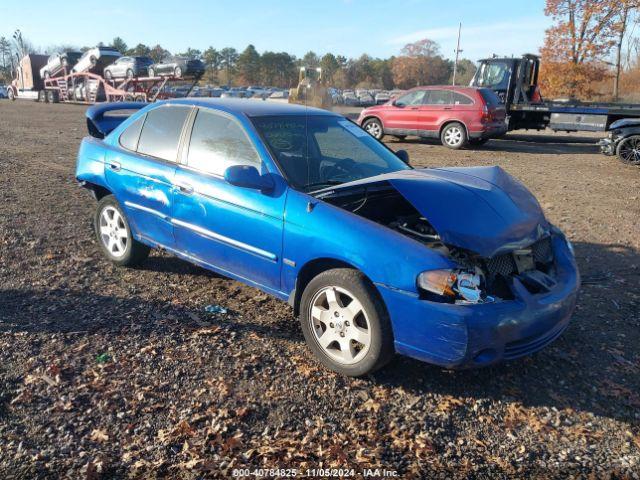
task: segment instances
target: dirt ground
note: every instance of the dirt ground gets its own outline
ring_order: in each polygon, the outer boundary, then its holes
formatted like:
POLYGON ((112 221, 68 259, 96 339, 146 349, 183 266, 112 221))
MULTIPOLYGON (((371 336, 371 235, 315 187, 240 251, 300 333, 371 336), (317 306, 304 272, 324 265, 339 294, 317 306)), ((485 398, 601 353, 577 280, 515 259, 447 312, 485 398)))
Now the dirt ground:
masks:
POLYGON ((531 357, 485 369, 454 372, 398 357, 387 368, 366 379, 349 379, 327 372, 312 360, 290 307, 256 290, 157 252, 139 270, 116 268, 102 258, 92 235, 91 218, 96 203, 74 181, 75 154, 86 129, 83 107, 0 101, 0 478, 230 478, 237 467, 298 468, 297 475, 333 473, 316 470, 331 467, 351 469, 358 478, 369 468, 386 468, 402 478, 640 478, 640 170, 599 154, 592 136, 516 133, 476 150, 451 151, 433 143, 389 140, 390 148, 408 150, 415 166, 466 165, 500 165, 534 191, 550 220, 563 229, 574 243, 584 283, 571 327, 552 345, 531 357), (227 315, 205 313, 211 303, 229 308, 227 315))

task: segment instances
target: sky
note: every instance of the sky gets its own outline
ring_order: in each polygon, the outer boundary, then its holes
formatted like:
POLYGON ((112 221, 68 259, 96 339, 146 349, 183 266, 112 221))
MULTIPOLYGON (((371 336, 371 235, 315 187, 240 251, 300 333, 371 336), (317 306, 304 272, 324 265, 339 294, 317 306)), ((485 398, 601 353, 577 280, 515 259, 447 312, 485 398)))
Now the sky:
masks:
POLYGON ((30 0, 24 4, 9 0, 0 0, 0 36, 10 37, 16 28, 38 49, 64 44, 91 46, 101 41, 107 44, 118 35, 131 47, 139 43, 154 45, 158 43, 175 54, 190 47, 203 50, 210 46, 219 49, 230 46, 242 51, 251 42, 260 53, 266 50, 285 51, 301 58, 310 49, 321 55, 329 52, 355 58, 363 53, 382 58, 398 54, 404 44, 425 38, 437 41, 445 57, 453 58, 458 30, 458 23, 462 21, 461 56, 475 61, 493 54, 518 56, 524 53, 536 53, 542 44, 545 31, 551 20, 544 16, 544 0, 396 0, 392 1, 372 0, 263 0, 259 1, 201 0, 139 0, 98 2, 64 0, 64 8, 53 9, 51 0, 30 0))

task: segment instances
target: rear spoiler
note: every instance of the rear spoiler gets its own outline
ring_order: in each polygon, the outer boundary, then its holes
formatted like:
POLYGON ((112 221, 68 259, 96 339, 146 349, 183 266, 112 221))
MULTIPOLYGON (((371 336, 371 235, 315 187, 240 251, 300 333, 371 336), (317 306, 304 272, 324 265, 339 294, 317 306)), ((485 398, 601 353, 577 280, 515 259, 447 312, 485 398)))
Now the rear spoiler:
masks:
POLYGON ((101 139, 105 137, 132 114, 124 112, 127 110, 138 110, 146 107, 149 103, 139 102, 113 102, 109 103, 102 103, 89 107, 86 112, 87 124, 88 131, 91 136, 101 139), (110 115, 107 113, 121 111, 122 112, 110 115))

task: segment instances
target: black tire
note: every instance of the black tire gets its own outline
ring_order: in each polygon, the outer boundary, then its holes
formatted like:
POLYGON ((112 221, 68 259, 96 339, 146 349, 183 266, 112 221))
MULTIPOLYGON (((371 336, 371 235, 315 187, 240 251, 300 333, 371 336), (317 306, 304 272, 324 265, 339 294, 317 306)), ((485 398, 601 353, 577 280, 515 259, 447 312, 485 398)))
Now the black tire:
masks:
POLYGON ((54 90, 47 90, 46 92, 47 98, 47 102, 50 103, 58 103, 59 99, 58 94, 58 92, 54 90))
POLYGON ((127 218, 117 201, 113 195, 107 195, 98 202, 94 219, 94 229, 97 241, 105 257, 118 266, 132 266, 139 265, 148 257, 150 250, 148 246, 139 242, 133 238, 127 218), (126 244, 122 254, 115 255, 107 246, 101 232, 101 219, 103 212, 108 209, 116 209, 122 220, 119 230, 125 229, 126 233, 126 244))
POLYGON ((461 123, 453 122, 446 125, 442 130, 440 136, 441 143, 448 148, 455 149, 460 149, 466 146, 468 142, 467 132, 464 126, 461 123))
POLYGON ((362 124, 362 128, 366 131, 372 136, 380 141, 384 136, 384 131, 382 123, 376 118, 369 118, 362 124))
POLYGON ((126 94, 124 97, 124 101, 127 102, 131 102, 135 101, 135 99, 134 95, 130 94, 126 94))
POLYGON ((104 72, 105 80, 110 81, 114 80, 113 79, 113 75, 111 71, 109 70, 105 70, 104 72))
POLYGON ((97 65, 97 61, 96 57, 92 56, 90 59, 91 68, 93 68, 97 65))
MULTIPOLYGON (((300 305, 300 320, 304 336, 309 347, 320 362, 328 368, 343 375, 357 377, 369 374, 386 365, 392 358, 394 353, 393 340, 393 335, 389 318, 383 302, 375 288, 362 273, 356 270, 347 268, 338 268, 323 272, 311 280, 302 294, 300 305), (325 349, 320 344, 312 324, 313 320, 311 315, 312 303, 322 291, 332 286, 348 291, 359 301, 366 315, 367 330, 370 336, 368 351, 357 362, 349 364, 340 363, 331 358, 325 349)), ((344 322, 348 328, 354 328, 348 322, 344 322)), ((330 323, 332 329, 335 324, 330 323)), ((327 332, 330 327, 326 326, 327 332)))
POLYGON ((174 74, 176 78, 181 78, 182 76, 182 68, 178 66, 174 68, 174 74))
POLYGON ((47 92, 44 90, 39 90, 38 93, 37 101, 39 102, 46 103, 48 102, 47 97, 47 92))
POLYGON ((132 69, 128 69, 126 72, 126 78, 130 80, 131 79, 134 77, 134 73, 132 69))
POLYGON ((149 78, 150 77, 154 77, 156 74, 154 69, 150 67, 147 72, 149 78))
POLYGON ((12 88, 9 88, 7 94, 9 100, 14 101, 16 100, 16 96, 12 88))
POLYGON ((619 142, 616 148, 616 154, 621 162, 628 165, 640 165, 640 135, 632 135, 619 142))
POLYGON ((44 80, 48 80, 50 77, 50 73, 49 71, 45 71, 44 74, 44 80))

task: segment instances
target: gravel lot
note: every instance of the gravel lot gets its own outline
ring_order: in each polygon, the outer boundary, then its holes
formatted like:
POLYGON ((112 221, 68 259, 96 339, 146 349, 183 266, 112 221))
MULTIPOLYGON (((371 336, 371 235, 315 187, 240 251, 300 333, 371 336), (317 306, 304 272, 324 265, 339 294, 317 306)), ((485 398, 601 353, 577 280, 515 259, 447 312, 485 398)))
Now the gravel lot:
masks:
POLYGON ((532 357, 482 370, 451 372, 398 356, 389 367, 370 378, 354 380, 328 373, 311 359, 290 307, 256 290, 157 252, 138 270, 114 268, 100 256, 90 225, 95 202, 74 181, 75 157, 79 141, 86 133, 83 107, 0 101, 0 478, 230 478, 236 467, 299 468, 353 468, 357 478, 368 468, 395 470, 399 477, 480 478, 640 478, 640 170, 599 155, 591 137, 524 133, 489 142, 483 149, 456 152, 422 141, 388 142, 393 149, 407 148, 415 165, 500 165, 527 185, 537 195, 550 220, 561 227, 574 243, 585 285, 571 326, 553 345, 532 357), (205 313, 205 305, 218 304, 230 309, 227 315, 205 313))

